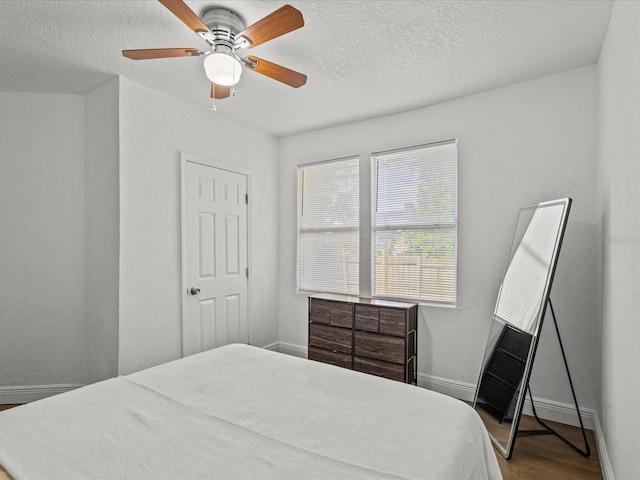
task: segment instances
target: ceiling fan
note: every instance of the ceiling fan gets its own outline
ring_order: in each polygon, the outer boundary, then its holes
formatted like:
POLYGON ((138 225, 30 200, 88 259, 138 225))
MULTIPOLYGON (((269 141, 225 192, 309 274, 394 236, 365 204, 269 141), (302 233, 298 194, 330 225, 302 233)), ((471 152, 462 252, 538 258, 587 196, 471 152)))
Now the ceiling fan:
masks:
POLYGON ((211 7, 202 12, 202 18, 195 14, 183 0, 157 0, 208 43, 211 48, 207 51, 202 51, 196 48, 172 48, 123 50, 122 55, 130 59, 137 60, 177 57, 187 57, 204 56, 205 73, 211 82, 211 91, 210 95, 212 99, 223 99, 230 96, 231 87, 239 81, 244 66, 249 69, 295 88, 305 85, 307 79, 306 75, 251 55, 242 58, 239 52, 259 45, 304 26, 304 21, 300 11, 289 5, 285 5, 250 26, 246 27, 243 18, 231 9, 220 7, 211 7))

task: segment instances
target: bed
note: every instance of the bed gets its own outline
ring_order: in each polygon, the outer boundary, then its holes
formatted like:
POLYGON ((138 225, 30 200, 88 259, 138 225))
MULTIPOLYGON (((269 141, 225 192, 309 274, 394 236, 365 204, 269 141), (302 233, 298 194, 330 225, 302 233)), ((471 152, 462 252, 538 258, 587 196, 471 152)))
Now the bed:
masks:
POLYGON ((15 479, 87 479, 92 478, 219 479, 501 479, 501 474, 485 428, 477 413, 464 402, 421 388, 251 346, 234 344, 215 349, 125 376, 114 378, 0 413, 0 465, 15 479))

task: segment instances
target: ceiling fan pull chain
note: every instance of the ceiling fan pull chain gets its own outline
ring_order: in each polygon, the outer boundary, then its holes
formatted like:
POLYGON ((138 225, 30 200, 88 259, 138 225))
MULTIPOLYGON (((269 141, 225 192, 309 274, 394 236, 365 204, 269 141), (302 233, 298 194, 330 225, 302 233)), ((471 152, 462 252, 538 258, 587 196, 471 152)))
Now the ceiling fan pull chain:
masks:
MULTIPOLYGON (((233 78, 236 78, 236 74, 235 74, 237 62, 233 62, 232 71, 233 69, 233 78)), ((236 95, 235 84, 233 84, 231 88, 232 88, 232 90, 231 94, 234 98, 236 95)))
MULTIPOLYGON (((215 99, 213 94, 211 97, 211 103, 210 110, 215 111, 217 110, 217 108, 215 104, 215 99)), ((211 87, 214 89, 215 89, 215 86, 211 87)))

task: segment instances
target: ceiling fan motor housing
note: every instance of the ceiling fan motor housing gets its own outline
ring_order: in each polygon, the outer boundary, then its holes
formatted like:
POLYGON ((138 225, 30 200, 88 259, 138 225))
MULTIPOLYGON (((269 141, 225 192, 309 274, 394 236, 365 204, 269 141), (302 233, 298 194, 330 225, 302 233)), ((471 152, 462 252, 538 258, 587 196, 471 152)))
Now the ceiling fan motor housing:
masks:
POLYGON ((236 36, 239 32, 243 31, 245 27, 245 23, 242 17, 235 12, 226 8, 218 7, 212 7, 203 11, 201 16, 203 23, 205 23, 213 35, 213 47, 214 51, 235 50, 235 40, 236 36), (217 47, 228 47, 226 49, 217 47))

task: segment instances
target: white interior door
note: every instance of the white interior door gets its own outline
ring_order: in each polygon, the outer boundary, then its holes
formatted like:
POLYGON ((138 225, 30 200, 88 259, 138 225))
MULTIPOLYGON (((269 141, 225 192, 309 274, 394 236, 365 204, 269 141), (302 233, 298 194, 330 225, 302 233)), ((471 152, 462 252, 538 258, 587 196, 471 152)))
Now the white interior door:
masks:
POLYGON ((183 357, 230 343, 248 343, 248 275, 247 186, 247 175, 183 159, 183 267, 183 357))

